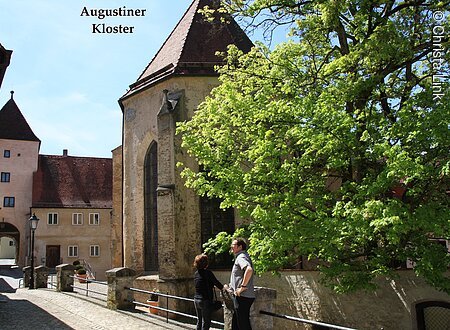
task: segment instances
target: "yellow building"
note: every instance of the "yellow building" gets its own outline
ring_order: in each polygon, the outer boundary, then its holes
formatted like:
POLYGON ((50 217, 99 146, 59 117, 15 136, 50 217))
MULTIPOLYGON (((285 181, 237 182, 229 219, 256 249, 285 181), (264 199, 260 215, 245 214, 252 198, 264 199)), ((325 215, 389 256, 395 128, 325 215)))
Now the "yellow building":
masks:
MULTIPOLYGON (((35 233, 34 265, 45 265, 52 268, 61 263, 70 263, 79 259, 86 261, 98 279, 104 279, 106 270, 112 268, 111 253, 110 231, 112 212, 112 158, 69 157, 66 149, 62 156, 39 155, 40 141, 33 132, 16 103, 11 92, 11 97, 0 111, 0 258, 15 258, 15 263, 20 267, 30 264, 31 252, 29 218, 34 213, 41 220, 35 233)), ((5 49, 0 43, 0 87, 11 57, 12 51, 5 49)))
POLYGON ((98 279, 105 279, 105 271, 111 268, 110 231, 112 212, 112 159, 108 158, 76 157, 70 156, 65 149, 62 156, 48 155, 39 155, 39 164, 38 169, 33 178, 33 197, 32 212, 41 220, 35 233, 35 249, 36 263, 45 265, 52 268, 61 263, 72 263, 76 260, 80 260, 91 267, 93 275, 98 279))

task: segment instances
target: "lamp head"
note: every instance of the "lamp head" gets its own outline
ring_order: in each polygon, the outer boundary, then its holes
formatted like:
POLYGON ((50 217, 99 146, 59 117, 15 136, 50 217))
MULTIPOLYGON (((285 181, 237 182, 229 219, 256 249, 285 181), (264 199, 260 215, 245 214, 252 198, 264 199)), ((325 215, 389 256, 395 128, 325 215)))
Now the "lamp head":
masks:
POLYGON ((40 219, 33 213, 33 214, 29 219, 31 231, 32 230, 34 231, 37 227, 38 223, 40 219))

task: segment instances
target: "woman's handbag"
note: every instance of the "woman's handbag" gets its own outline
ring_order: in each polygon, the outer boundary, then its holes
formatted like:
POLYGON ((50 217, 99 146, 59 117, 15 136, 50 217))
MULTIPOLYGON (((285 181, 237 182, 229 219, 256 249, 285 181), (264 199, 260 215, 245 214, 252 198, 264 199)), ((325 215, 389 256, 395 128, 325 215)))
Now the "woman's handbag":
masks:
POLYGON ((235 308, 234 300, 235 298, 233 293, 227 290, 223 289, 221 292, 222 297, 226 307, 230 310, 233 311, 235 308))
POLYGON ((215 288, 213 288, 214 294, 214 300, 212 302, 212 309, 215 311, 220 310, 222 307, 222 301, 219 301, 217 298, 216 292, 215 288))

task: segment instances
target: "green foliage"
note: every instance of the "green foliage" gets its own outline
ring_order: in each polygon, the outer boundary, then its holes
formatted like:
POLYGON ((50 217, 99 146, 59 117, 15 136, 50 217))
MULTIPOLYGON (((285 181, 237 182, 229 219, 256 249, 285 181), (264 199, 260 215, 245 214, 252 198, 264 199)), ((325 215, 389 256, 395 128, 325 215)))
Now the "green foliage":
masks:
POLYGON ((222 253, 225 253, 229 251, 232 240, 232 236, 229 234, 225 232, 221 232, 216 235, 216 237, 210 239, 205 243, 203 245, 205 255, 206 254, 214 254, 218 255, 222 253))
POLYGON ((225 232, 221 232, 216 235, 216 237, 210 239, 203 245, 204 253, 209 254, 213 254, 218 255, 224 253, 230 252, 230 248, 232 241, 234 237, 248 237, 250 234, 248 227, 241 227, 236 230, 234 234, 230 234, 225 232))
POLYGON ((79 268, 76 269, 76 273, 79 275, 86 274, 87 272, 85 268, 83 267, 79 268))
POLYGON ((75 273, 80 275, 82 274, 86 274, 87 272, 86 270, 79 260, 77 260, 73 262, 73 264, 75 267, 75 273))
MULTIPOLYGON (((252 222, 249 227, 250 252, 258 272, 276 271, 296 261, 301 255, 320 260, 325 282, 339 292, 373 288, 375 277, 392 276, 399 262, 408 258, 416 264, 415 271, 435 287, 450 293, 450 279, 444 274, 450 262, 449 254, 429 237, 450 238, 449 196, 450 140, 448 119, 450 115, 450 92, 448 78, 433 86, 433 75, 449 76, 450 52, 432 52, 437 47, 449 48, 448 35, 433 46, 432 28, 438 23, 450 32, 449 12, 440 23, 433 19, 433 12, 447 8, 436 1, 407 2, 387 1, 322 1, 306 2, 257 0, 249 1, 227 1, 227 8, 241 15, 257 17, 263 12, 275 15, 270 22, 294 22, 291 40, 278 45, 272 51, 260 44, 246 55, 231 45, 228 51, 225 65, 219 69, 221 83, 201 105, 192 120, 179 125, 178 133, 182 135, 183 146, 206 171, 185 167, 182 172, 187 186, 195 189, 200 195, 221 198, 223 208, 233 206, 252 222)), ((230 236, 223 233, 205 245, 207 251, 228 249, 230 236)))

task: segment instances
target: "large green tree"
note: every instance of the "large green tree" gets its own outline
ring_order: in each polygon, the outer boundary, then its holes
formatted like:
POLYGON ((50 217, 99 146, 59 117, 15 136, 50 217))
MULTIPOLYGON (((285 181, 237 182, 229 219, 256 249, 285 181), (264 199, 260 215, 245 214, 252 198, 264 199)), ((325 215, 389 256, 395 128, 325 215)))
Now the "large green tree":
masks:
POLYGON ((225 7, 256 25, 270 29, 275 24, 291 23, 293 37, 270 50, 260 44, 246 55, 231 46, 226 57, 226 64, 219 69, 221 85, 202 103, 192 119, 179 125, 178 132, 182 135, 183 145, 205 170, 183 169, 186 185, 197 190, 199 194, 221 198, 223 207, 234 207, 251 220, 248 230, 256 269, 261 272, 279 270, 303 256, 319 259, 325 283, 342 292, 371 287, 378 276, 393 276, 399 261, 412 260, 415 264, 415 272, 437 288, 450 293, 450 280, 446 272, 450 263, 450 256, 446 249, 429 238, 450 238, 449 179, 450 168, 449 99, 449 2, 430 1, 350 0, 309 1, 287 0, 234 0, 225 2, 225 7))

